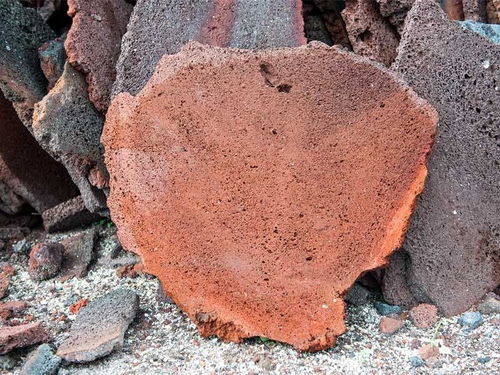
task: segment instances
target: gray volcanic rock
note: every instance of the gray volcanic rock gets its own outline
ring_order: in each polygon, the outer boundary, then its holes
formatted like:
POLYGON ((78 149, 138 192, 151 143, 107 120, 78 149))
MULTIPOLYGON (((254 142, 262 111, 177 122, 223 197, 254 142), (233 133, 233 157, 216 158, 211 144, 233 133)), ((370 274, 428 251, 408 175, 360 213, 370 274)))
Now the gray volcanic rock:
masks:
POLYGON ((87 270, 94 256, 94 248, 97 232, 95 228, 92 228, 67 238, 59 242, 64 246, 63 257, 63 261, 61 267, 61 272, 60 280, 65 281, 73 277, 81 278, 87 274, 87 270))
POLYGON ((64 48, 64 36, 45 43, 39 48, 38 53, 40 60, 42 70, 48 81, 48 88, 49 90, 54 87, 57 81, 63 73, 66 59, 66 54, 64 48))
POLYGON ((158 62, 163 55, 177 53, 186 42, 193 40, 216 46, 227 46, 252 49, 260 49, 276 47, 292 47, 307 43, 303 33, 303 21, 301 13, 301 1, 239 0, 224 2, 213 0, 181 0, 177 1, 151 0, 138 0, 131 17, 121 47, 121 53, 116 68, 117 72, 116 81, 113 88, 113 96, 121 92, 128 92, 135 95, 145 84, 152 74, 158 62))
POLYGON ((92 185, 89 179, 90 172, 96 165, 105 174, 107 173, 104 164, 100 139, 104 119, 90 101, 87 92, 87 87, 84 77, 68 63, 66 63, 63 74, 51 91, 40 102, 36 104, 33 116, 33 133, 38 141, 51 155, 62 163, 79 189, 87 209, 92 212, 106 209, 106 199, 103 191, 92 185))
POLYGON ((89 362, 107 355, 113 351, 122 347, 125 333, 129 325, 135 317, 139 308, 139 296, 131 290, 125 289, 117 289, 89 303, 86 307, 82 308, 76 319, 72 325, 69 338, 58 348, 57 355, 70 362, 89 362))
POLYGON ((21 375, 51 375, 56 374, 62 360, 59 356, 54 355, 53 350, 49 344, 42 344, 35 350, 29 355, 21 371, 21 375))
MULTIPOLYGON (((398 57, 393 66, 417 93, 426 99, 438 110, 440 121, 435 147, 429 162, 429 174, 425 189, 420 198, 403 246, 409 257, 407 276, 410 290, 418 300, 428 299, 448 317, 465 311, 500 283, 500 175, 500 94, 498 68, 500 61, 500 47, 479 35, 464 29, 447 17, 434 0, 418 0, 408 15, 398 57)), ((385 294, 401 286, 384 282, 385 294)))
POLYGON ((50 233, 54 232, 65 231, 84 226, 94 222, 101 218, 100 214, 90 212, 85 206, 82 197, 78 196, 51 208, 43 212, 42 216, 45 229, 50 233))
POLYGON ((77 190, 64 167, 52 158, 41 148, 32 135, 23 125, 17 115, 11 103, 5 99, 0 90, 0 191, 2 195, 0 199, 0 210, 13 215, 21 209, 25 201, 40 213, 52 207, 77 195, 77 190), (3 194, 4 190, 7 194, 3 194))
POLYGON ((0 5, 0 87, 7 99, 13 102, 19 116, 25 125, 30 129, 33 106, 46 94, 47 82, 42 72, 37 53, 38 48, 44 43, 55 38, 55 34, 43 21, 39 14, 33 9, 24 7, 16 0, 1 0, 0 5))

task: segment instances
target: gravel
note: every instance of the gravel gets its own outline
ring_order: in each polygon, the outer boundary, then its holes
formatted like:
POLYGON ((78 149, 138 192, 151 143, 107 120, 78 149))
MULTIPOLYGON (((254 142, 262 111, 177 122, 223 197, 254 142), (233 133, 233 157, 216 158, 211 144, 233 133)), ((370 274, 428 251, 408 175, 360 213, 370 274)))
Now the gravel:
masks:
MULTIPOLYGON (((349 374, 500 374, 500 354, 498 350, 500 339, 500 314, 493 314, 483 317, 484 323, 473 331, 464 330, 458 322, 458 317, 441 319, 432 329, 424 330, 414 327, 408 320, 395 335, 388 336, 379 333, 379 324, 381 317, 373 305, 349 306, 347 310, 347 320, 348 332, 340 337, 335 347, 318 353, 300 353, 286 345, 259 338, 248 340, 242 344, 225 343, 216 338, 205 339, 199 335, 195 326, 173 303, 158 292, 158 281, 151 276, 141 275, 135 278, 118 278, 114 270, 98 262, 94 263, 86 277, 82 279, 71 279, 63 283, 55 279, 39 282, 30 279, 27 269, 27 256, 17 253, 10 261, 17 271, 12 280, 6 300, 26 300, 29 305, 27 313, 33 315, 35 321, 41 321, 54 338, 52 343, 57 347, 67 338, 70 324, 76 317, 69 310, 69 302, 85 298, 92 300, 120 286, 134 290, 140 295, 140 312, 126 333, 123 349, 95 362, 81 365, 64 363, 58 374, 142 375, 147 374, 349 374), (418 348, 426 344, 435 344, 441 352, 436 360, 423 362, 418 356, 418 348)), ((113 249, 113 241, 109 239, 113 232, 113 228, 101 228, 101 238, 97 251, 100 257, 106 257, 113 249)), ((17 363, 15 368, 6 373, 18 374, 30 350, 11 353, 17 363)), ((48 240, 57 240, 59 236, 49 236, 48 240)))

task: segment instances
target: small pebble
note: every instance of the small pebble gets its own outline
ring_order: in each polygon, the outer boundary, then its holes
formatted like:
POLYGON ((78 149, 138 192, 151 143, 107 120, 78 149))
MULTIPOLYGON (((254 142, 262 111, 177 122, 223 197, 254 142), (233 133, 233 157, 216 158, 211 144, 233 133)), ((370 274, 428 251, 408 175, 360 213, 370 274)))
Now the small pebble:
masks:
POLYGON ((380 302, 376 301, 375 303, 374 301, 374 306, 380 315, 386 316, 394 314, 399 314, 403 313, 401 307, 387 304, 380 302))
POLYGON ((477 312, 467 312, 461 315, 461 316, 458 321, 460 325, 464 327, 468 330, 472 330, 477 328, 483 324, 484 322, 483 318, 481 313, 476 311, 477 312))
POLYGON ((409 361, 412 367, 417 368, 415 367, 420 367, 424 365, 424 361, 418 356, 413 356, 409 358, 409 361))
POLYGON ((492 359, 489 357, 480 357, 479 359, 478 357, 478 362, 482 364, 484 364, 490 361, 492 359))
POLYGON ((478 306, 477 310, 481 313, 486 315, 491 314, 500 313, 500 301, 496 298, 492 296, 487 296, 478 306))

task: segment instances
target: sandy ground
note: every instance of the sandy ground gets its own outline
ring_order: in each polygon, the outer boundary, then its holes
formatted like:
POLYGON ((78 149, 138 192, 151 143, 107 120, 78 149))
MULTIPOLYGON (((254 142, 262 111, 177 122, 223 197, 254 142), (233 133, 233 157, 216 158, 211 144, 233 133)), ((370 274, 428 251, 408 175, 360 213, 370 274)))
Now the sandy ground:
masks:
MULTIPOLYGON (((71 322, 76 316, 69 311, 70 305, 82 298, 92 300, 118 287, 125 287, 135 290, 141 297, 141 312, 127 332, 123 349, 95 362, 82 365, 63 364, 58 374, 141 374, 384 374, 500 374, 500 314, 485 316, 485 324, 470 332, 465 331, 457 322, 457 317, 449 319, 441 318, 437 325, 427 330, 415 328, 408 320, 400 331, 389 337, 378 332, 380 316, 371 304, 348 307, 347 318, 348 332, 340 338, 334 348, 314 354, 300 353, 286 345, 255 338, 241 344, 225 343, 216 338, 205 339, 199 335, 194 324, 171 302, 161 297, 156 279, 145 274, 136 278, 117 278, 115 270, 95 262, 84 279, 72 279, 62 283, 53 279, 42 282, 32 282, 27 272, 27 256, 18 254, 9 260, 17 272, 11 283, 8 296, 4 300, 26 300, 29 304, 28 313, 33 315, 35 320, 42 321, 54 337, 53 345, 58 346, 66 336, 71 322), (418 347, 426 343, 434 343, 440 347, 440 356, 424 366, 413 368, 409 359, 418 354, 418 347)), ((114 228, 102 229, 103 239, 98 247, 98 257, 104 256, 111 248, 108 236, 114 228)), ((18 374, 30 348, 10 355, 19 362, 15 369, 3 372, 18 374)))

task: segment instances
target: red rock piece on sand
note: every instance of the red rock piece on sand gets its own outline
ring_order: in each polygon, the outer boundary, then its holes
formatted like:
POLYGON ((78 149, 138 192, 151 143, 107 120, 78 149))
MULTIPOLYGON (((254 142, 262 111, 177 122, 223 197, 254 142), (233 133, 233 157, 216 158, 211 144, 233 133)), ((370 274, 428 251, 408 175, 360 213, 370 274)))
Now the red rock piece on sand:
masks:
POLYGON ((178 54, 163 57, 150 81, 136 97, 124 92, 114 100, 109 110, 103 138, 111 180, 110 209, 123 247, 141 255, 146 271, 160 278, 166 292, 198 326, 202 336, 217 335, 226 340, 238 342, 247 337, 260 336, 288 343, 301 350, 314 351, 330 347, 345 330, 343 296, 362 272, 385 264, 388 255, 399 246, 417 195, 422 190, 426 174, 426 160, 432 144, 437 120, 435 110, 390 72, 356 55, 315 43, 306 47, 250 51, 203 46, 192 42, 178 54))
POLYGON ((110 93, 116 74, 115 66, 120 52, 121 40, 126 30, 128 21, 133 8, 132 5, 123 0, 68 0, 68 14, 74 18, 65 43, 65 47, 69 62, 78 70, 85 74, 88 85, 89 98, 100 111, 105 112, 109 104, 110 93))

